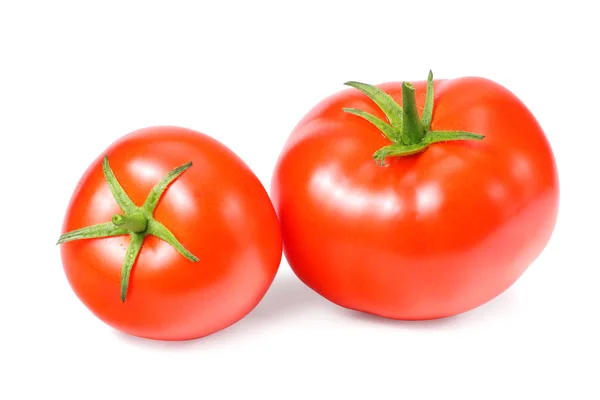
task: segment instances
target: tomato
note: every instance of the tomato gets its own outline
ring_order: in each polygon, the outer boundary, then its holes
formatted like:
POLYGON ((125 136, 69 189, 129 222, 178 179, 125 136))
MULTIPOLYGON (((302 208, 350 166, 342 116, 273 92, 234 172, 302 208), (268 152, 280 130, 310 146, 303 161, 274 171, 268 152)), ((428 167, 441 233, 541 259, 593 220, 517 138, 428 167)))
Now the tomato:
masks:
POLYGON ((275 277, 282 255, 281 235, 275 211, 264 187, 245 163, 227 147, 207 135, 181 127, 151 127, 132 132, 115 142, 92 163, 79 182, 67 210, 60 242, 64 272, 75 294, 98 318, 118 330, 140 337, 165 340, 183 340, 203 337, 231 325, 249 313, 263 297, 275 277))
POLYGON ((431 75, 427 81, 386 83, 376 86, 349 81, 350 88, 328 97, 308 112, 291 133, 278 160, 271 184, 271 196, 281 222, 285 256, 296 275, 317 293, 343 307, 394 319, 415 320, 447 317, 467 311, 493 299, 512 285, 545 248, 554 228, 558 212, 559 188, 556 164, 550 145, 540 125, 525 105, 508 89, 488 79, 473 77, 433 81, 431 75))

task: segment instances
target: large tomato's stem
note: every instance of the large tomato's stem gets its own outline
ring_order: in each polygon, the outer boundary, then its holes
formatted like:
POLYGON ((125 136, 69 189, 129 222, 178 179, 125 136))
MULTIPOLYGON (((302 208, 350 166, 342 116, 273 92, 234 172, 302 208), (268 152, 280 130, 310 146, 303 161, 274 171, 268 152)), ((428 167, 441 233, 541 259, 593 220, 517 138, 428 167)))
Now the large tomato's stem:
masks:
POLYGON ((425 151, 432 143, 461 140, 482 140, 485 136, 474 133, 463 131, 432 131, 431 126, 434 107, 434 95, 433 76, 430 70, 428 77, 425 104, 421 118, 419 118, 414 87, 408 82, 402 82, 402 107, 392 99, 390 95, 375 86, 357 82, 346 82, 346 85, 356 88, 369 97, 384 113, 388 121, 383 120, 360 109, 344 108, 345 112, 361 117, 372 124, 384 134, 392 143, 374 152, 373 157, 378 164, 385 165, 385 159, 392 156, 396 157, 413 155, 425 151))
POLYGON ((178 167, 169 172, 162 180, 158 182, 148 195, 142 207, 135 206, 116 178, 108 162, 108 156, 104 156, 102 167, 104 175, 112 194, 123 213, 114 215, 112 221, 82 228, 65 233, 59 238, 58 244, 64 243, 75 240, 109 237, 130 234, 130 243, 124 258, 121 275, 121 300, 125 302, 131 271, 141 250, 145 236, 150 235, 158 237, 171 245, 181 254, 193 263, 199 259, 188 251, 165 226, 153 218, 154 211, 161 197, 169 185, 186 170, 192 166, 191 162, 178 167))
POLYGON ((409 145, 418 143, 423 139, 425 132, 419 117, 416 104, 415 91, 413 85, 407 82, 403 82, 402 87, 403 111, 403 118, 402 131, 407 141, 402 144, 409 145))

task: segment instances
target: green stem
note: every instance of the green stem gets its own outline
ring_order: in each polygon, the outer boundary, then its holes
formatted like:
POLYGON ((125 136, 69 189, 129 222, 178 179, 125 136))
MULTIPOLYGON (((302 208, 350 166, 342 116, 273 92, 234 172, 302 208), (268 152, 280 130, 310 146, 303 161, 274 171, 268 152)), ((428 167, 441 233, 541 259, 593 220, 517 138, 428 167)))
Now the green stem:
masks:
POLYGON ((185 248, 167 228, 153 218, 154 211, 167 188, 184 172, 192 166, 191 162, 182 165, 172 170, 156 184, 147 197, 142 207, 136 206, 126 193, 114 174, 108 161, 108 156, 104 156, 102 170, 113 197, 122 210, 124 214, 116 214, 112 217, 112 221, 77 229, 63 234, 59 239, 58 244, 77 240, 108 237, 129 234, 131 239, 123 262, 121 276, 121 300, 125 302, 132 269, 142 248, 146 235, 153 235, 165 241, 171 245, 181 254, 192 262, 197 262, 199 259, 185 248))
POLYGON ((413 85, 405 81, 402 85, 402 91, 403 111, 404 111, 402 128, 403 136, 403 143, 406 145, 410 145, 418 143, 422 140, 425 134, 425 131, 419 117, 417 109, 415 91, 413 85))
POLYGON ((373 157, 376 162, 383 166, 387 165, 385 161, 386 157, 400 157, 418 154, 426 150, 431 144, 443 142, 467 140, 482 140, 484 136, 472 132, 462 131, 432 131, 431 129, 434 107, 434 89, 432 72, 430 71, 427 79, 426 100, 421 119, 419 117, 416 102, 415 90, 412 84, 408 82, 402 82, 402 107, 399 106, 391 96, 375 86, 351 81, 346 84, 359 90, 368 96, 385 114, 389 122, 384 121, 362 110, 354 108, 343 108, 344 112, 358 116, 369 122, 382 132, 391 142, 373 153, 373 157))
POLYGON ((134 233, 140 233, 145 231, 148 224, 148 220, 140 213, 137 212, 129 215, 125 215, 117 214, 112 217, 112 223, 116 226, 134 233))

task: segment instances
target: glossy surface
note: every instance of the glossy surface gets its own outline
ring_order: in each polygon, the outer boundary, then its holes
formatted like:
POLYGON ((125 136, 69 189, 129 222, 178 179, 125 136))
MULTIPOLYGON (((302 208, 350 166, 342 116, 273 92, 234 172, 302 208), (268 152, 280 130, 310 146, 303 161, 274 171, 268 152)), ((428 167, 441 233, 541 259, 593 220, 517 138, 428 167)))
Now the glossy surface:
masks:
MULTIPOLYGON (((231 151, 216 140, 195 131, 173 127, 155 127, 136 131, 115 142, 107 151, 113 171, 126 192, 137 206, 141 205, 152 188, 164 175, 178 165, 191 161, 193 165, 166 190, 154 213, 155 219, 163 223, 199 260, 195 263, 188 261, 170 245, 153 236, 147 236, 137 262, 133 267, 126 304, 122 303, 119 295, 121 267, 130 236, 75 241, 61 245, 64 270, 75 293, 94 314, 113 327, 129 334, 155 339, 180 340, 202 337, 231 325, 249 313, 263 297, 274 278, 281 259, 281 237, 276 214, 265 190, 253 172, 231 151)), ((63 232, 111 220, 112 215, 120 211, 102 174, 102 153, 83 175, 74 193, 65 218, 63 232)))
MULTIPOLYGON (((544 248, 551 235, 557 217, 559 190, 556 166, 550 146, 541 128, 529 110, 507 89, 491 81, 480 78, 435 81, 435 101, 432 130, 464 130, 486 135, 482 142, 451 142, 434 144, 423 153, 403 158, 388 158, 389 167, 378 166, 372 158, 373 152, 390 142, 373 126, 360 118, 343 112, 342 107, 359 108, 385 120, 383 113, 365 95, 354 89, 345 90, 324 100, 306 115, 291 134, 279 159, 272 182, 271 195, 281 221, 285 255, 296 275, 318 293, 341 306, 396 319, 429 319, 450 316, 469 310, 494 298, 514 283, 544 248)), ((401 104, 401 82, 379 85, 401 104)), ((414 82, 419 113, 424 108, 425 82, 414 82)))

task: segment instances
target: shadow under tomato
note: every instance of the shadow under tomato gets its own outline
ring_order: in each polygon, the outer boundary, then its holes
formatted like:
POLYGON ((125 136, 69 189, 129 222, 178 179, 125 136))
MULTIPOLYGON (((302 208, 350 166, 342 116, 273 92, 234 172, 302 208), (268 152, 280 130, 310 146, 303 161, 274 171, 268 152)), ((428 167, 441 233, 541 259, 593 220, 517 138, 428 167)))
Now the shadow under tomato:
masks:
POLYGON ((268 328, 270 324, 289 319, 312 308, 331 307, 330 303, 306 286, 292 273, 278 274, 270 288, 261 301, 251 312, 239 321, 222 330, 201 338, 183 341, 166 341, 146 339, 133 336, 117 331, 113 331, 120 339, 132 345, 155 348, 176 348, 180 347, 187 348, 194 346, 211 346, 226 342, 232 338, 268 328))
POLYGON ((510 313, 518 307, 518 303, 515 295, 513 291, 509 289, 495 298, 484 304, 463 313, 453 316, 427 320, 398 320, 382 317, 372 314, 353 310, 345 309, 344 312, 352 318, 369 323, 378 324, 388 326, 394 326, 404 329, 416 329, 418 330, 435 329, 465 326, 480 323, 487 319, 499 317, 504 314, 510 313))
POLYGON ((518 307, 518 303, 515 293, 510 289, 488 302, 467 312, 455 316, 429 320, 421 320, 415 321, 390 319, 363 312, 348 309, 338 306, 323 298, 305 285, 292 273, 283 272, 278 275, 263 299, 248 315, 225 329, 202 338, 183 341, 163 341, 140 338, 114 331, 119 338, 131 345, 149 348, 173 350, 179 348, 188 349, 192 347, 215 347, 228 344, 230 340, 236 340, 262 332, 273 324, 294 318, 299 314, 314 311, 321 312, 329 307, 328 312, 339 315, 341 320, 348 318, 367 324, 375 324, 396 329, 409 329, 424 330, 451 329, 482 323, 487 319, 500 317, 510 313, 518 307))
POLYGON ((270 289, 262 300, 258 305, 243 321, 249 324, 262 324, 277 320, 292 318, 295 314, 305 312, 310 309, 326 307, 331 304, 304 284, 292 273, 287 273, 277 276, 270 289))

